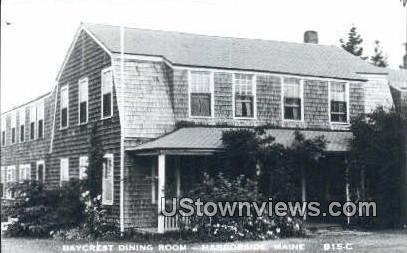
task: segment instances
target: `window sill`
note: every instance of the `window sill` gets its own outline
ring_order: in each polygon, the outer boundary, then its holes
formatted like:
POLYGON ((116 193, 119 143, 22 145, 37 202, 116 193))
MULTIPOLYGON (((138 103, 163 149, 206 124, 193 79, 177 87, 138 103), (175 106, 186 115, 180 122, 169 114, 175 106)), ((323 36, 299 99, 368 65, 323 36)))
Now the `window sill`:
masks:
POLYGON ((234 116, 233 119, 242 120, 255 120, 258 118, 254 117, 244 117, 234 116))
POLYGON ((113 201, 107 202, 103 202, 102 200, 102 205, 111 206, 113 205, 113 201))
POLYGON ((102 115, 101 120, 104 120, 109 119, 113 117, 113 115, 109 115, 111 116, 107 116, 103 117, 102 115))
POLYGON ((83 126, 88 124, 88 121, 84 122, 78 123, 78 126, 83 126))
POLYGON ((287 119, 283 119, 283 122, 298 123, 305 123, 305 121, 303 120, 287 119))
POLYGON ((331 125, 335 125, 346 126, 350 126, 350 122, 330 122, 331 125))
POLYGON ((215 117, 211 116, 194 116, 190 115, 189 118, 196 119, 211 119, 215 117))

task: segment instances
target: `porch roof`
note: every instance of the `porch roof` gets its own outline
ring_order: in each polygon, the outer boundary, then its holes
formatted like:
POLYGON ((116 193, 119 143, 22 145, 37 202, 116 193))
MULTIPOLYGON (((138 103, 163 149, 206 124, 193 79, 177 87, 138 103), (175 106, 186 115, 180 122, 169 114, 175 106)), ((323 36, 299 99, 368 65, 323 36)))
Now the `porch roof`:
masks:
MULTIPOLYGON (((182 128, 166 135, 140 145, 126 148, 129 151, 134 151, 141 154, 153 154, 157 153, 178 154, 210 154, 214 152, 221 151, 224 147, 222 140, 222 132, 232 129, 231 128, 211 127, 188 127, 186 128, 182 128)), ((326 152, 344 152, 349 151, 349 140, 352 139, 352 133, 348 131, 334 131, 312 130, 299 130, 307 139, 323 135, 327 141, 326 152)), ((267 129, 266 133, 274 137, 276 143, 280 143, 286 147, 290 146, 293 142, 295 129, 267 129)))

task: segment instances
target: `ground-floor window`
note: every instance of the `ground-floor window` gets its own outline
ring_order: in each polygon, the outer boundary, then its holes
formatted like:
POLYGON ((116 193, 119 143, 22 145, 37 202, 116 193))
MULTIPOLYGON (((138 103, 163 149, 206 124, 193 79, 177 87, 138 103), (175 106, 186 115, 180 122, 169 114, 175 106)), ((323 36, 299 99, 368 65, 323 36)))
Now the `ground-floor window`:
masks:
POLYGON ((36 168, 37 176, 37 180, 41 182, 45 182, 45 162, 41 160, 42 161, 37 161, 37 170, 36 168))
POLYGON ((31 165, 29 164, 24 164, 19 166, 19 182, 22 183, 27 180, 30 180, 31 178, 31 165))
POLYGON ((112 205, 113 203, 113 191, 114 187, 113 178, 113 154, 106 154, 104 157, 103 163, 102 188, 102 203, 106 205, 112 205))
POLYGON ((83 156, 79 157, 79 179, 82 180, 87 178, 88 159, 88 157, 86 156, 83 156))
POLYGON ((60 184, 62 185, 63 182, 69 181, 69 159, 67 158, 61 158, 60 161, 60 184))

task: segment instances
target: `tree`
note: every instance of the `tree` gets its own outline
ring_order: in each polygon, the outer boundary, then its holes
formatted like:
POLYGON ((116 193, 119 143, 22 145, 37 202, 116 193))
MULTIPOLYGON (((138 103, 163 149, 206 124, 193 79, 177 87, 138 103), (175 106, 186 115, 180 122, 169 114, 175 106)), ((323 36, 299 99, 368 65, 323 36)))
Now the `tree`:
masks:
POLYGON ((387 59, 384 55, 382 48, 379 41, 377 39, 375 42, 374 55, 370 57, 370 62, 374 65, 380 67, 386 67, 388 66, 387 59))
POLYGON ((400 0, 401 3, 402 1, 404 8, 407 4, 407 0, 400 0))
POLYGON ((346 41, 342 38, 341 40, 340 38, 341 47, 350 53, 356 56, 358 56, 365 60, 366 58, 362 56, 363 54, 363 47, 360 45, 364 42, 361 36, 358 32, 356 27, 353 25, 348 33, 348 37, 346 41))
POLYGON ((361 187, 356 192, 362 192, 362 196, 355 196, 357 201, 375 200, 377 207, 377 217, 361 217, 363 225, 373 225, 385 227, 398 227, 401 211, 402 198, 400 190, 402 186, 400 181, 403 165, 404 150, 403 121, 399 113, 393 110, 387 113, 383 108, 378 108, 371 114, 366 117, 362 116, 352 122, 351 130, 354 136, 351 144, 350 161, 351 185, 361 187))

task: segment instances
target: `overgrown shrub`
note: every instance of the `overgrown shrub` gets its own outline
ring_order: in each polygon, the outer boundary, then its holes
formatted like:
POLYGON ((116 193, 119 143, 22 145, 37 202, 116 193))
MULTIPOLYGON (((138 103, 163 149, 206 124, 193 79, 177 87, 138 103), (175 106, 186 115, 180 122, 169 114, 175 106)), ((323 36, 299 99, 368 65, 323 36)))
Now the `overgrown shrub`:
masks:
MULTIPOLYGON (((251 216, 245 215, 240 216, 224 217, 218 211, 214 217, 201 216, 195 215, 189 218, 189 222, 181 226, 184 232, 189 231, 202 240, 210 240, 231 241, 245 239, 260 240, 291 236, 299 236, 304 234, 304 229, 300 220, 289 216, 285 217, 269 216, 265 213, 261 216, 257 216, 253 206, 250 208, 251 216)), ((204 202, 242 201, 261 201, 264 197, 259 193, 257 182, 242 175, 232 179, 220 174, 213 176, 205 174, 202 183, 198 184, 187 196, 193 199, 199 199, 204 202)))
POLYGON ((31 182, 25 182, 24 184, 16 186, 16 203, 11 212, 11 217, 17 218, 17 221, 9 226, 6 234, 12 236, 25 236, 44 237, 49 236, 50 231, 57 229, 65 229, 75 227, 82 223, 84 216, 83 212, 84 208, 83 204, 79 198, 79 187, 78 182, 72 181, 60 188, 56 189, 45 189, 43 185, 36 181, 31 182))

